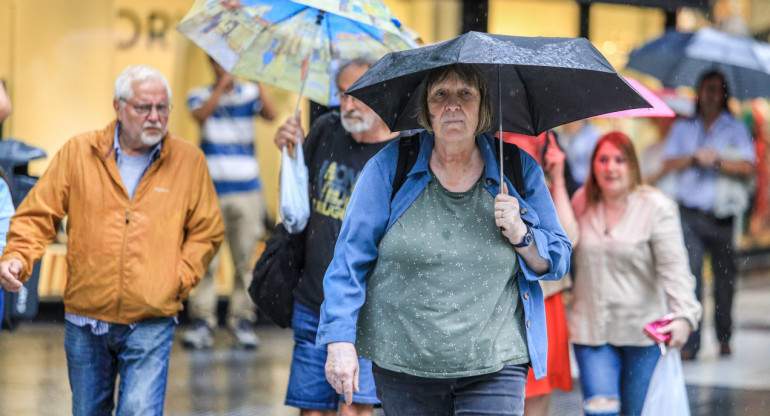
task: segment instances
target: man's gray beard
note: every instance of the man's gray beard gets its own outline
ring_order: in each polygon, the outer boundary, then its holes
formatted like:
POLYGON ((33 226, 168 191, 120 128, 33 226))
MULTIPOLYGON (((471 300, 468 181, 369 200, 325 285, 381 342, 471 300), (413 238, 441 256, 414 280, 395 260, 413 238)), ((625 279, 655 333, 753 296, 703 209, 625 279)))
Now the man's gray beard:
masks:
POLYGON ((164 133, 156 135, 153 135, 142 132, 140 136, 142 143, 147 146, 153 146, 160 142, 165 134, 164 133))
MULTIPOLYGON (((154 146, 161 141, 166 134, 168 129, 163 129, 161 133, 157 135, 150 134, 143 131, 140 133, 140 138, 143 144, 147 146, 154 146)), ((153 127, 162 128, 162 125, 158 124, 152 124, 145 127, 153 127)))
POLYGON ((375 120, 372 116, 368 121, 366 116, 357 111, 353 111, 347 114, 352 114, 360 117, 362 121, 355 121, 345 117, 344 112, 341 117, 341 122, 344 129, 348 132, 352 134, 365 132, 371 129, 374 124, 375 120))

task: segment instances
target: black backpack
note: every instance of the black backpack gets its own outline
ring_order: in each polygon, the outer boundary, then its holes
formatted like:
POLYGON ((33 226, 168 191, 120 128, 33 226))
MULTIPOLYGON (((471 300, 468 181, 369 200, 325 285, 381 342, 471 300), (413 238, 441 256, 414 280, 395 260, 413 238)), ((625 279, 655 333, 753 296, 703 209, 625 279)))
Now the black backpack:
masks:
MULTIPOLYGON (((305 237, 306 230, 296 235, 288 233, 282 224, 278 224, 272 237, 267 241, 265 249, 252 272, 253 277, 248 289, 249 295, 262 313, 283 329, 292 325, 294 297, 293 292, 302 274, 304 265, 305 237)), ((391 200, 403 184, 407 174, 416 161, 419 150, 419 134, 399 139, 399 155, 391 200)), ((524 184, 519 150, 517 146, 504 142, 504 172, 520 195, 524 195, 524 184)), ((305 155, 307 161, 311 160, 318 143, 312 143, 305 155)))
MULTIPOLYGON (((41 149, 27 145, 19 141, 8 138, 0 141, 0 167, 4 170, 6 175, 5 179, 10 189, 15 206, 18 207, 24 198, 34 185, 38 178, 28 174, 28 162, 45 157, 46 153, 41 149)), ((38 294, 38 285, 40 277, 40 261, 34 263, 34 265, 29 278, 18 292, 12 292, 4 291, 2 296, 4 296, 2 319, 2 328, 13 329, 21 320, 31 320, 35 318, 38 312, 39 301, 38 294)))
MULTIPOLYGON (((414 165, 418 156, 420 147, 419 134, 399 139, 399 154, 397 168, 392 185, 393 189, 391 196, 391 202, 405 181, 408 173, 414 165)), ((525 186, 520 156, 520 149, 514 144, 503 142, 503 170, 505 175, 511 182, 518 193, 525 198, 525 186)), ((494 149, 497 157, 499 157, 498 151, 499 147, 499 139, 495 139, 494 149)))

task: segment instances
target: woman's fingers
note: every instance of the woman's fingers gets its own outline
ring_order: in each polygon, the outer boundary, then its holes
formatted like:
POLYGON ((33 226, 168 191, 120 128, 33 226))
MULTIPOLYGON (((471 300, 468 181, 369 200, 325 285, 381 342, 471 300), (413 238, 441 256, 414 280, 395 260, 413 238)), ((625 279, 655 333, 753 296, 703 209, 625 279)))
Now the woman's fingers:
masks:
POLYGON ((345 396, 345 400, 348 405, 352 404, 353 395, 353 391, 358 391, 358 376, 359 372, 358 359, 353 343, 343 342, 328 343, 327 350, 327 360, 325 370, 327 380, 337 393, 345 396))
POLYGON ((342 387, 342 391, 337 393, 344 395, 345 401, 348 406, 352 405, 353 393, 353 377, 347 377, 343 380, 342 387))
POLYGON ((671 339, 669 340, 668 345, 671 348, 680 348, 684 346, 688 338, 691 331, 690 324, 685 319, 677 318, 667 325, 659 329, 659 333, 668 333, 671 335, 671 339))
POLYGON ((510 239, 513 235, 509 235, 515 223, 519 218, 519 202, 517 198, 507 194, 507 187, 504 183, 502 188, 503 192, 499 194, 495 197, 494 209, 495 225, 501 228, 505 237, 510 239))
POLYGON ((519 203, 518 199, 512 196, 505 194, 498 194, 495 198, 494 208, 495 212, 495 217, 497 218, 501 217, 501 212, 503 217, 516 218, 519 214, 519 203))

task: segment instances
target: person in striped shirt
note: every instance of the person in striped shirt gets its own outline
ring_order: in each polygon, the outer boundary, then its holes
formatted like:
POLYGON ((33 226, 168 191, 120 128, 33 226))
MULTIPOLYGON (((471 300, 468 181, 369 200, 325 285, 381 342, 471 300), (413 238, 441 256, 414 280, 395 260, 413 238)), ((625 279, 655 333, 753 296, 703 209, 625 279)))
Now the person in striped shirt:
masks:
MULTIPOLYGON (((236 79, 212 59, 211 64, 216 78, 213 85, 191 89, 188 95, 188 108, 200 126, 201 138, 200 146, 206 157, 208 168, 215 186, 225 224, 226 235, 236 273, 233 290, 229 300, 227 325, 232 331, 238 346, 248 349, 255 349, 260 343, 253 329, 256 319, 255 309, 246 291, 251 275, 251 260, 256 243, 264 236, 264 220, 265 210, 262 196, 258 162, 255 156, 255 131, 254 118, 260 116, 271 121, 275 116, 275 109, 270 98, 258 83, 246 82, 236 79)), ((193 322, 192 328, 185 332, 182 343, 187 347, 195 349, 208 348, 213 345, 212 329, 217 325, 216 311, 217 299, 214 281, 214 275, 218 266, 218 255, 210 266, 189 302, 189 312, 193 322)))

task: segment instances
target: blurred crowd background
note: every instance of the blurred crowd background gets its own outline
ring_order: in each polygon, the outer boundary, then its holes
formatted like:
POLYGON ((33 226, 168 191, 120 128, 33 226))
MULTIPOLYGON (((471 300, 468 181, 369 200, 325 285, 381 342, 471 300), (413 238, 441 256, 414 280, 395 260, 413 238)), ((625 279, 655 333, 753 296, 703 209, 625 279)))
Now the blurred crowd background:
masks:
MULTIPOLYGON (((0 76, 14 105, 14 114, 2 124, 2 138, 12 138, 44 150, 48 156, 29 163, 29 174, 40 175, 58 149, 70 136, 109 122, 114 116, 111 106, 113 80, 125 66, 143 63, 157 68, 168 77, 174 95, 169 130, 195 144, 199 141, 198 125, 186 108, 186 93, 194 86, 209 84, 214 78, 206 54, 175 29, 194 0, 171 0, 0 0, 0 76)), ((664 90, 658 80, 625 67, 629 52, 670 29, 689 32, 709 26, 762 41, 770 41, 770 1, 761 0, 383 0, 396 17, 419 34, 425 44, 449 39, 470 30, 510 35, 535 36, 587 37, 622 75, 631 76, 658 94, 680 115, 690 115, 694 107, 694 93, 691 89, 664 90)), ((753 204, 742 220, 736 239, 738 249, 744 252, 770 249, 770 209, 768 204, 766 150, 769 104, 763 99, 730 102, 731 109, 744 120, 755 137, 759 166, 753 204)), ((277 128, 292 112, 298 96, 266 85, 274 99, 278 115, 271 121, 260 119, 257 123, 257 150, 269 219, 277 218, 280 154, 271 141, 277 128)), ((633 138, 641 156, 664 137, 671 119, 609 118, 588 121, 600 133, 618 129, 633 138)), ((64 242, 52 245, 41 263, 39 292, 43 301, 58 301, 65 279, 64 242)), ((217 279, 218 293, 227 294, 232 288, 232 265, 222 260, 217 279)), ((314 106, 304 101, 303 122, 307 130, 314 106)), ((563 138, 577 134, 569 126, 557 129, 563 138)))

